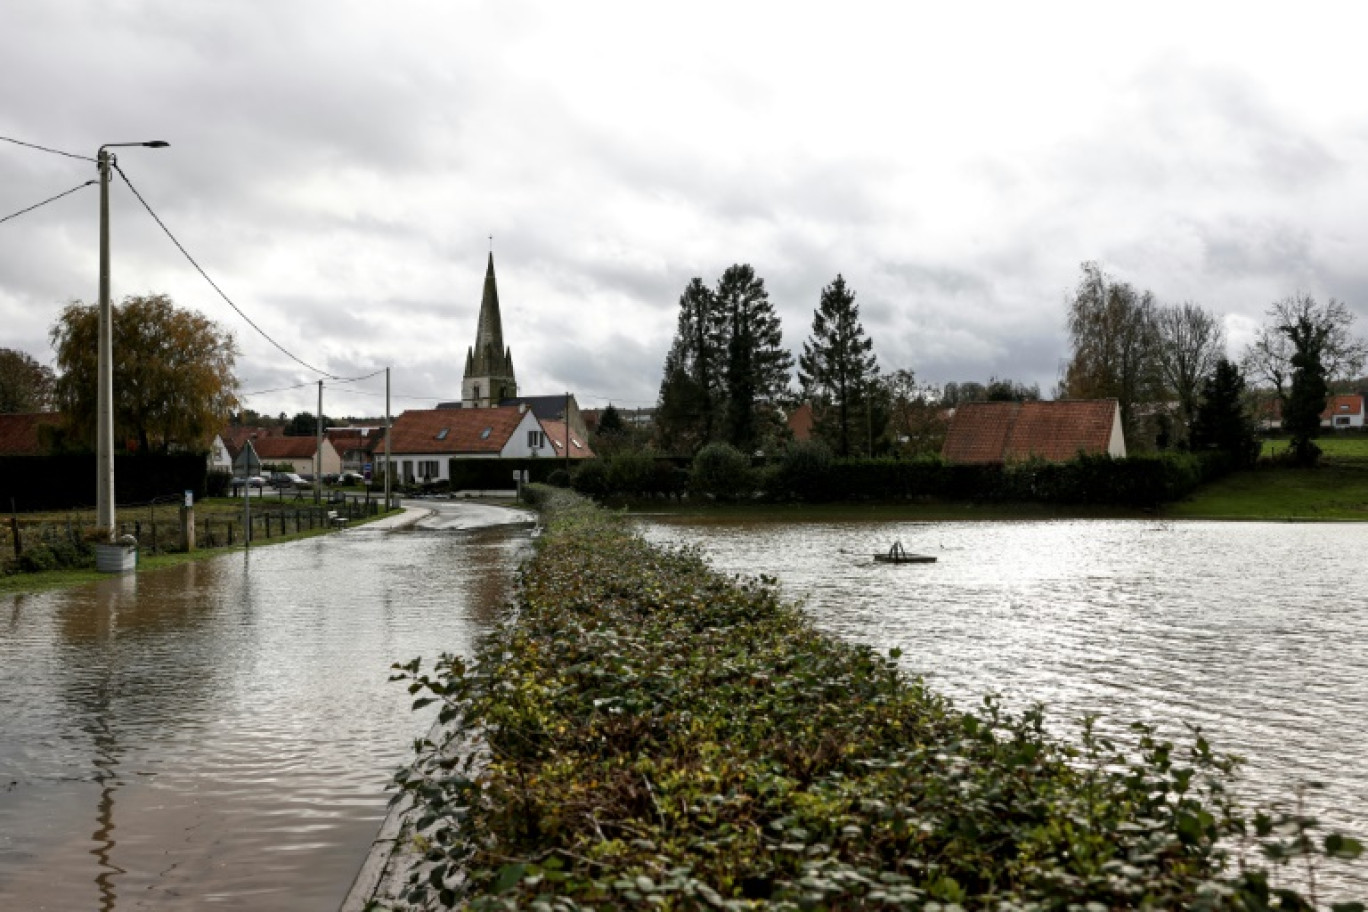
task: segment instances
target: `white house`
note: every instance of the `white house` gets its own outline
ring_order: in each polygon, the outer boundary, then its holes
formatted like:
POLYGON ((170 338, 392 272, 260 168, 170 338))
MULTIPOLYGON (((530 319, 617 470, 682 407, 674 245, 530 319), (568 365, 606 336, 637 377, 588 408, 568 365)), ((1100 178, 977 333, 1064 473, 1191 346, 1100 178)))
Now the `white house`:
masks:
MULTIPOLYGON (((523 406, 498 406, 487 408, 408 410, 395 419, 391 431, 390 457, 395 479, 404 483, 450 481, 450 460, 481 458, 523 459, 528 458, 564 458, 565 424, 558 422, 541 422, 531 408, 523 406)), ((592 458, 592 453, 583 439, 572 429, 569 434, 572 458, 592 458)), ((375 445, 376 459, 383 459, 383 439, 375 445)))
POLYGON ((1364 405, 1364 396, 1356 394, 1349 395, 1335 395, 1330 397, 1326 408, 1321 415, 1321 426, 1336 429, 1363 428, 1365 424, 1364 405))

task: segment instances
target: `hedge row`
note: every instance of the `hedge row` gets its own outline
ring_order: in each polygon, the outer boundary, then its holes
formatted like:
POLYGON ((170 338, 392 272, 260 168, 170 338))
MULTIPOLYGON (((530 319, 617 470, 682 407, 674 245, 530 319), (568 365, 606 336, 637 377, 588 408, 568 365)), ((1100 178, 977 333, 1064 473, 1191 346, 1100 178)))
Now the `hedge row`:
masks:
POLYGON ((1245 814, 1228 796, 1234 760, 1215 753, 1200 735, 1181 748, 1137 725, 1135 752, 1124 752, 1085 725, 1074 745, 1045 736, 1042 709, 1011 716, 990 699, 967 713, 898 670, 896 659, 822 635, 767 582, 728 578, 710 570, 697 552, 652 547, 619 520, 566 491, 543 492, 545 528, 535 558, 523 570, 516 608, 468 659, 445 655, 428 674, 417 660, 395 669, 421 707, 437 700, 445 733, 420 742, 417 757, 395 780, 417 803, 419 818, 407 845, 423 854, 399 907, 497 909, 1121 909, 1125 908, 1310 909, 1310 899, 1270 885, 1269 867, 1326 855, 1354 858, 1361 846, 1339 835, 1313 840, 1314 821, 1292 814, 1245 814))
POLYGON ((596 498, 676 496, 689 492, 725 500, 752 499, 807 502, 933 499, 984 502, 1036 502, 1143 507, 1181 499, 1201 485, 1231 470, 1231 461, 1221 453, 1175 453, 1119 459, 1086 455, 1067 463, 1033 462, 1003 465, 948 464, 940 460, 832 460, 815 449, 798 446, 775 464, 755 467, 742 455, 723 447, 708 447, 685 470, 672 460, 657 460, 641 454, 627 454, 580 464, 571 481, 576 491, 596 498))
MULTIPOLYGON (((0 508, 22 511, 57 510, 95 506, 97 499, 97 465, 95 453, 65 453, 40 456, 0 456, 0 508)), ((119 504, 139 504, 191 490, 198 501, 206 494, 207 459, 204 453, 175 453, 171 454, 116 454, 115 459, 115 501, 119 504)))

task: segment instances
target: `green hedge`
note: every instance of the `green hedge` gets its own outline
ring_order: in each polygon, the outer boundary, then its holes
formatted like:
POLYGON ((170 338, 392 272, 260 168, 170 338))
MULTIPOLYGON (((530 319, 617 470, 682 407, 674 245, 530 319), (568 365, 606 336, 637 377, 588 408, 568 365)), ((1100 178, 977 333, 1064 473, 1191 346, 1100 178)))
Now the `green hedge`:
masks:
MULTIPOLYGON (((0 456, 0 509, 16 509, 20 511, 55 510, 96 506, 97 470, 96 455, 88 453, 65 453, 45 456, 0 456)), ((176 453, 172 454, 118 454, 115 458, 115 499, 118 504, 145 503, 159 497, 178 495, 187 490, 194 491, 196 501, 206 495, 207 459, 203 453, 176 453)))
POLYGON ((428 674, 417 660, 395 669, 421 707, 438 701, 442 733, 419 743, 415 761, 396 775, 397 784, 416 800, 418 818, 406 844, 423 855, 400 905, 486 909, 952 909, 1310 908, 1302 896, 1270 887, 1268 867, 1358 855, 1360 844, 1339 835, 1313 840, 1315 822, 1293 813, 1244 813, 1228 796, 1234 760, 1215 753, 1201 735, 1178 747, 1140 724, 1131 751, 1114 745, 1085 724, 1075 744, 1047 737, 1041 708, 1012 716, 991 699, 967 713, 900 672, 892 657, 824 636, 768 582, 719 576, 694 551, 657 548, 570 492, 536 488, 547 530, 521 576, 517 605, 469 659, 445 655, 428 674))
POLYGON ((1218 453, 1172 453, 1116 459, 1105 456, 1082 456, 1068 463, 1031 462, 1005 465, 950 464, 936 458, 917 460, 871 459, 836 460, 819 447, 794 445, 774 464, 756 467, 730 447, 715 445, 702 450, 686 472, 676 460, 629 454, 579 463, 572 478, 577 492, 599 499, 645 498, 691 494, 721 500, 742 500, 757 497, 768 501, 827 502, 937 500, 995 503, 1026 502, 1147 507, 1178 500, 1234 468, 1228 457, 1218 453))

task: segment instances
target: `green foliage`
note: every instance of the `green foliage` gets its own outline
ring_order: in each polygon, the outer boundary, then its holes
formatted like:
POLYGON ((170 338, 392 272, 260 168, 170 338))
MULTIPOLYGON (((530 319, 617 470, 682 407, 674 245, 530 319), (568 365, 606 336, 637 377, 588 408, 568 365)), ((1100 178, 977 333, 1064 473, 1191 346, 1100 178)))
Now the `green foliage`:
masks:
POLYGON ((774 473, 767 478, 764 490, 770 499, 794 499, 806 502, 820 502, 829 498, 831 493, 830 474, 832 470, 833 458, 830 448, 819 440, 791 442, 786 448, 774 473))
POLYGON ((811 336, 803 344, 798 376, 804 398, 812 403, 815 420, 814 432, 840 457, 848 458, 854 450, 869 455, 873 439, 881 436, 888 421, 888 408, 880 409, 876 428, 874 403, 879 370, 871 339, 865 335, 854 293, 847 289, 843 276, 839 275, 822 291, 818 306, 814 313, 811 336))
POLYGON ((38 362, 24 351, 0 347, 0 414, 45 412, 51 410, 56 380, 52 369, 38 362))
POLYGON ((740 500, 754 492, 754 483, 749 458, 734 447, 724 443, 713 443, 700 450, 693 462, 690 474, 690 490, 694 493, 724 501, 740 500))
POLYGON ((1259 445, 1252 420, 1245 406, 1247 395, 1245 381, 1238 367, 1228 360, 1221 357, 1217 362, 1213 373, 1204 380, 1191 431, 1191 448, 1197 451, 1213 450, 1227 454, 1235 466, 1244 467, 1252 464, 1258 453, 1259 445))
MULTIPOLYGON (((232 335, 201 314, 176 306, 165 294, 125 298, 112 312, 115 441, 121 448, 124 441, 134 441, 140 453, 204 449, 213 434, 224 426, 237 406, 238 382, 233 370, 238 351, 232 335)), ((55 397, 73 435, 92 446, 97 417, 98 306, 74 302, 63 309, 50 333, 60 373, 55 397)))
POLYGON ((547 480, 547 484, 557 488, 568 488, 571 483, 571 477, 569 472, 562 468, 557 468, 549 473, 547 480))
POLYGON ((697 551, 654 548, 617 519, 564 492, 540 489, 546 531, 522 576, 516 608, 468 659, 444 655, 429 672, 418 659, 394 669, 420 707, 437 704, 439 725, 394 782, 415 800, 418 814, 412 845, 424 855, 403 896, 403 907, 497 909, 1119 909, 1310 909, 1308 898, 1272 885, 1272 874, 1287 864, 1358 856, 1362 845, 1340 833, 1317 838, 1315 821, 1296 810, 1244 811, 1229 796, 1237 761, 1216 752, 1198 730, 1180 745, 1139 724, 1124 745, 1102 736, 1088 719, 1073 744, 1048 737, 1041 707, 1010 715, 991 697, 966 712, 898 671, 897 659, 823 635, 766 580, 729 579, 710 570, 697 551))
POLYGON ((659 448, 667 454, 691 455, 710 442, 726 441, 748 452, 773 443, 782 425, 774 406, 788 385, 793 356, 783 347, 779 319, 763 283, 750 265, 736 264, 724 271, 714 291, 707 288, 699 278, 692 279, 681 297, 676 337, 666 359, 656 417, 659 448))

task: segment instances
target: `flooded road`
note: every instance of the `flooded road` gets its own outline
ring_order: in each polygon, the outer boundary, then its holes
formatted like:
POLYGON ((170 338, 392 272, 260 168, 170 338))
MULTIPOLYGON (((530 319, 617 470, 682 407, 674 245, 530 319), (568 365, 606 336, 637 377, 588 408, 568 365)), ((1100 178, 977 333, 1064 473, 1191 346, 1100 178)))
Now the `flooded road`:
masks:
POLYGON ((406 690, 387 681, 391 663, 467 650, 508 598, 513 571, 526 549, 528 526, 505 524, 532 517, 491 507, 433 502, 440 511, 411 531, 386 532, 366 527, 50 593, 0 597, 0 909, 53 910, 175 909, 336 910, 386 814, 388 780, 432 721, 432 712, 410 713, 406 690), (493 520, 507 525, 472 530, 493 520))
MULTIPOLYGON (((881 650, 902 649, 901 664, 965 706, 996 690, 1016 710, 1042 700, 1055 730, 1071 734, 1083 714, 1099 713, 1114 732, 1135 719, 1156 723, 1168 737, 1186 735, 1184 724, 1201 725, 1218 749, 1246 757, 1243 792, 1254 799, 1290 798, 1301 781, 1326 784, 1308 799, 1317 816, 1362 838, 1368 833, 1368 587, 1363 580, 1368 527, 1358 524, 1293 524, 1112 521, 997 522, 795 521, 791 512, 783 522, 689 517, 641 517, 640 524, 651 541, 700 544, 720 571, 777 576, 786 595, 802 600, 820 628, 881 650), (895 542, 938 558, 935 564, 877 565, 872 558, 895 542)), ((1368 897, 1367 858, 1335 878, 1346 899, 1368 897)))

